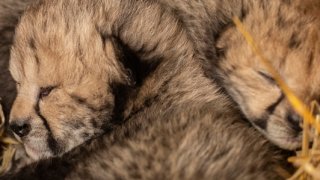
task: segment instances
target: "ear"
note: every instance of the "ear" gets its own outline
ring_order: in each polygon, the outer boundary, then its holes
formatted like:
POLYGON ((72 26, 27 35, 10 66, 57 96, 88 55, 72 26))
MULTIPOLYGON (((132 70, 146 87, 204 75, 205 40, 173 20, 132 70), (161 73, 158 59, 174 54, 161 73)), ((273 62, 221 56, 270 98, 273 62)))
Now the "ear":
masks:
POLYGON ((126 74, 130 81, 130 85, 134 86, 135 87, 140 87, 148 76, 154 72, 160 63, 160 61, 154 60, 148 60, 142 59, 138 57, 138 53, 135 52, 127 45, 118 38, 114 37, 111 37, 111 41, 115 50, 115 55, 118 62, 121 63, 121 67, 122 69, 126 74))
POLYGON ((112 49, 112 56, 119 67, 119 71, 126 76, 126 81, 112 80, 109 85, 114 96, 114 107, 111 120, 111 124, 121 124, 125 120, 126 116, 126 110, 130 110, 132 102, 143 85, 146 78, 150 76, 157 68, 161 61, 149 61, 141 58, 127 45, 122 41, 118 38, 113 36, 102 36, 102 42, 103 40, 106 46, 107 43, 111 43, 112 48, 106 48, 108 49, 112 49))

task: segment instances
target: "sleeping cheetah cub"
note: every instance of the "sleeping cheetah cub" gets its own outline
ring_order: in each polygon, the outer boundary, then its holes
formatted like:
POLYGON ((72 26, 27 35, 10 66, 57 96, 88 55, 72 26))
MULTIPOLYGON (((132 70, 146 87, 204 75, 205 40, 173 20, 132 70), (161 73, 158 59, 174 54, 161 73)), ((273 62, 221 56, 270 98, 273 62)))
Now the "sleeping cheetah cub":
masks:
MULTIPOLYGON (((303 1, 257 1, 252 1, 251 3, 243 7, 245 13, 242 19, 244 25, 254 38, 256 43, 261 47, 264 55, 271 61, 273 65, 279 72, 289 86, 307 105, 313 100, 320 100, 320 71, 318 70, 320 66, 320 20, 312 10, 310 5, 303 1)), ((300 125, 302 120, 290 105, 282 92, 259 58, 252 50, 243 37, 231 23, 219 37, 216 46, 220 51, 219 62, 214 62, 218 69, 218 75, 220 83, 238 104, 245 115, 266 137, 279 146, 283 148, 292 150, 299 147, 301 143, 302 129, 300 125)), ((314 3, 319 5, 318 1, 307 1, 307 3, 314 3)))

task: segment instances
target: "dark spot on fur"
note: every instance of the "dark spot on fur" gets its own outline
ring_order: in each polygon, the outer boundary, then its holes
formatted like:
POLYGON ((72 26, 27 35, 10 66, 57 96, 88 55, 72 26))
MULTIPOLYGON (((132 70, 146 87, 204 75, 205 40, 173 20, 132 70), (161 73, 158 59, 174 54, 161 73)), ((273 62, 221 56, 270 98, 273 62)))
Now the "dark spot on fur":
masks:
MULTIPOLYGON (((213 60, 217 59, 216 56, 217 56, 215 52, 214 52, 212 48, 208 48, 204 50, 204 52, 206 59, 213 60)), ((202 61, 204 62, 207 60, 202 61)))
MULTIPOLYGON (((127 168, 131 171, 134 172, 138 172, 139 167, 137 163, 133 162, 131 162, 128 166, 127 168)), ((139 179, 141 179, 140 177, 139 179)))
POLYGON ((287 57, 282 57, 279 62, 279 69, 280 69, 284 68, 287 62, 287 57))
POLYGON ((90 138, 90 134, 85 132, 86 133, 82 133, 81 136, 83 139, 89 139, 90 138))
POLYGON ((241 9, 241 13, 239 17, 240 20, 243 21, 244 21, 249 12, 249 8, 248 10, 245 6, 242 5, 241 9))
POLYGON ((263 1, 260 1, 259 5, 262 10, 268 10, 268 5, 269 3, 262 0, 263 1))
POLYGON ((308 71, 309 73, 312 68, 313 62, 315 58, 314 57, 314 53, 315 52, 311 51, 308 57, 307 69, 307 73, 308 71))
POLYGON ((223 47, 225 48, 216 48, 217 55, 218 59, 222 59, 220 58, 225 59, 226 51, 227 48, 223 47))
MULTIPOLYGON (((149 96, 144 99, 143 107, 139 107, 142 108, 143 108, 143 109, 147 107, 150 107, 153 103, 158 101, 158 99, 162 96, 160 95, 166 94, 169 88, 169 85, 172 80, 175 77, 173 76, 169 78, 164 82, 163 83, 157 94, 153 95, 154 96, 149 96)), ((166 103, 170 104, 169 101, 166 103)))
POLYGON ((86 99, 81 97, 74 94, 70 95, 70 97, 76 102, 81 105, 86 107, 91 110, 95 112, 96 111, 101 111, 101 109, 96 107, 95 107, 89 103, 88 103, 86 99))
POLYGON ((36 105, 35 108, 34 107, 36 113, 41 120, 42 120, 43 124, 45 127, 48 133, 47 134, 47 140, 48 146, 51 151, 54 155, 56 155, 60 152, 60 148, 58 142, 55 140, 53 136, 52 131, 49 124, 47 120, 41 113, 39 102, 39 100, 38 100, 36 105))
POLYGON ((90 122, 93 128, 95 129, 99 128, 99 125, 95 119, 91 119, 90 122))
POLYGON ((284 3, 288 5, 291 5, 292 1, 293 0, 283 0, 284 3))
POLYGON ((290 38, 289 42, 288 47, 292 49, 295 49, 299 47, 301 43, 301 42, 300 38, 299 40, 296 33, 293 33, 291 37, 290 38))
POLYGON ((218 41, 223 33, 228 29, 236 26, 235 25, 233 22, 234 21, 229 20, 231 21, 225 22, 221 22, 223 21, 215 22, 218 23, 213 25, 219 28, 217 28, 218 30, 217 32, 213 32, 213 36, 215 41, 218 42, 218 41))
POLYGON ((254 124, 260 128, 264 130, 267 128, 267 120, 265 119, 257 119, 253 121, 254 124))
POLYGON ((58 141, 54 139, 53 135, 49 135, 51 136, 48 136, 47 141, 49 149, 52 151, 53 155, 57 155, 62 152, 64 151, 61 145, 58 141))
POLYGON ((278 14, 276 22, 276 25, 281 28, 285 27, 286 23, 286 22, 281 12, 281 7, 280 9, 279 7, 278 11, 277 15, 278 14))
POLYGON ((230 75, 234 73, 237 69, 237 66, 233 65, 231 65, 227 67, 224 69, 224 74, 230 75))
POLYGON ((86 127, 85 123, 81 121, 73 121, 69 123, 68 126, 69 126, 73 129, 75 130, 80 129, 86 127))
POLYGON ((34 51, 36 49, 35 42, 34 38, 30 38, 29 43, 30 48, 34 51))
POLYGON ((39 73, 40 67, 40 62, 39 58, 37 54, 34 54, 34 56, 37 66, 37 70, 39 73))
POLYGON ((84 57, 83 49, 80 47, 82 47, 80 43, 80 39, 78 39, 77 44, 76 57, 79 58, 80 61, 83 62, 83 55, 84 57))
POLYGON ((30 38, 29 42, 29 46, 33 52, 36 64, 37 64, 37 69, 38 73, 40 69, 39 65, 40 67, 40 61, 38 56, 36 52, 37 48, 36 47, 34 38, 30 38))
POLYGON ((100 161, 99 164, 102 169, 108 169, 109 168, 107 164, 103 161, 100 161))
POLYGON ((220 151, 212 158, 214 162, 216 162, 228 155, 229 151, 230 153, 231 148, 230 147, 228 148, 223 149, 220 151))
POLYGON ((145 100, 144 105, 146 107, 150 107, 153 101, 154 102, 158 97, 158 95, 154 96, 156 97, 149 98, 145 100))

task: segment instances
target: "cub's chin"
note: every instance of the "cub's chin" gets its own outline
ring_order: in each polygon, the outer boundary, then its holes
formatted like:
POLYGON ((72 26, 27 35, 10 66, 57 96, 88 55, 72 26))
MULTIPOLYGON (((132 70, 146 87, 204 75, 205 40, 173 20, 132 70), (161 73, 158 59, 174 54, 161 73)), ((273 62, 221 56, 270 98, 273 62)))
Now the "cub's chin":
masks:
POLYGON ((31 144, 25 143, 23 145, 27 155, 34 161, 42 160, 43 159, 47 159, 51 157, 54 157, 54 155, 47 149, 43 147, 31 144))
POLYGON ((279 147, 286 150, 296 150, 302 147, 302 133, 298 133, 289 128, 281 127, 273 128, 269 126, 266 131, 260 128, 261 127, 256 127, 261 133, 265 135, 266 138, 274 144, 279 147))
POLYGON ((269 138, 271 142, 283 149, 290 150, 296 150, 301 148, 302 142, 302 138, 301 136, 297 137, 289 137, 291 136, 285 137, 278 137, 268 136, 267 134, 267 138, 269 138))

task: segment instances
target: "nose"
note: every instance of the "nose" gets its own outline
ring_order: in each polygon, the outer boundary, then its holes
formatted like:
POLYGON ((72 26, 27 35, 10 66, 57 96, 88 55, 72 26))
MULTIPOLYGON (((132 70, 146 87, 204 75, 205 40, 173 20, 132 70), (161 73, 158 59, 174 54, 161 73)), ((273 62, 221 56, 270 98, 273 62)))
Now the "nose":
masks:
POLYGON ((302 119, 301 116, 297 115, 299 114, 293 113, 289 113, 287 116, 287 120, 289 123, 291 128, 297 132, 301 132, 302 130, 301 126, 299 125, 302 123, 302 119))
POLYGON ((31 130, 31 128, 30 124, 24 121, 13 121, 9 126, 12 131, 21 138, 28 135, 31 130))

